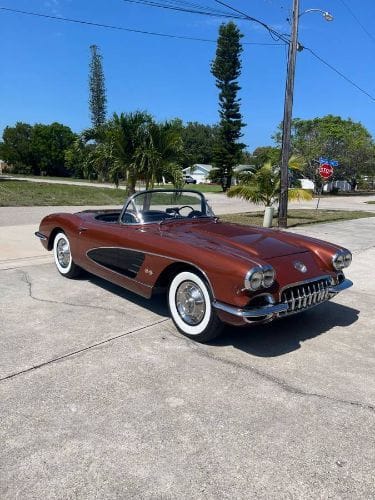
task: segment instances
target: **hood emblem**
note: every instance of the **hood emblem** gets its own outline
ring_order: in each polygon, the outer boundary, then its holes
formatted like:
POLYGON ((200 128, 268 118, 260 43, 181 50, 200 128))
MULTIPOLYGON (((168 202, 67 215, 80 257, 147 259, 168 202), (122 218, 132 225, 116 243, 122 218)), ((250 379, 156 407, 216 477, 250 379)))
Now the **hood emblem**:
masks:
POLYGON ((305 264, 299 261, 295 261, 294 264, 293 263, 295 269, 303 273, 305 273, 307 272, 307 268, 305 264))

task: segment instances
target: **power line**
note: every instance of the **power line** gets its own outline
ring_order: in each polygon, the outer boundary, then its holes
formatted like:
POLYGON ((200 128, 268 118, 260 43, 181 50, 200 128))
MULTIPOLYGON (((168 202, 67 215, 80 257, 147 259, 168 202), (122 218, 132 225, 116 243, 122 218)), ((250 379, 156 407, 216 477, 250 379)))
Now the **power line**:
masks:
POLYGON ((368 97, 372 100, 375 101, 375 97, 373 96, 365 90, 358 85, 348 77, 325 60, 317 54, 311 49, 307 47, 302 48, 308 51, 317 59, 333 71, 350 84, 362 93, 368 97))
MULTIPOLYGON (((216 43, 217 40, 193 37, 156 32, 141 30, 113 25, 109 25, 105 24, 88 21, 62 17, 15 9, 0 7, 0 10, 12 13, 60 21, 109 29, 114 30, 136 33, 145 35, 149 35, 169 38, 203 42, 216 43)), ((253 42, 244 42, 244 45, 271 46, 279 46, 284 44, 263 43, 253 42)))
POLYGON ((289 38, 283 34, 278 32, 273 28, 269 25, 262 21, 258 19, 248 15, 245 13, 220 0, 215 0, 217 4, 218 3, 241 15, 245 19, 251 21, 260 25, 266 29, 274 40, 281 40, 285 43, 289 44, 290 42, 289 38))
POLYGON ((344 0, 340 0, 341 2, 349 12, 362 29, 368 36, 373 42, 375 42, 375 38, 374 35, 372 35, 362 23, 352 10, 347 4, 344 0))
POLYGON ((258 23, 266 29, 274 40, 277 41, 281 40, 285 43, 289 44, 289 40, 284 34, 279 33, 270 26, 263 22, 242 12, 223 2, 218 0, 216 2, 230 9, 235 14, 210 8, 210 7, 183 1, 181 0, 166 0, 163 2, 155 0, 122 0, 123 2, 139 4, 146 6, 172 10, 216 17, 222 17, 231 19, 248 20, 258 23))
MULTIPOLYGON (((0 7, 0 10, 7 12, 24 15, 78 24, 92 26, 107 29, 129 32, 147 35, 176 39, 214 43, 218 41, 216 40, 169 34, 165 33, 147 31, 124 27, 99 23, 94 22, 44 14, 3 7, 0 7)), ((258 23, 264 27, 279 40, 281 40, 285 43, 273 43, 243 42, 244 45, 267 46, 284 46, 285 44, 289 44, 289 40, 283 35, 261 21, 244 14, 244 16, 248 19, 258 23)), ((375 97, 370 94, 333 66, 322 58, 311 49, 307 47, 303 47, 304 49, 309 51, 313 56, 336 73, 354 87, 375 102, 375 97)), ((215 0, 225 5, 222 1, 215 0)))
POLYGON ((232 14, 222 11, 210 8, 210 7, 192 3, 189 2, 168 0, 164 3, 153 0, 122 0, 123 2, 132 3, 164 9, 196 14, 217 17, 229 18, 244 19, 242 16, 235 16, 232 14))

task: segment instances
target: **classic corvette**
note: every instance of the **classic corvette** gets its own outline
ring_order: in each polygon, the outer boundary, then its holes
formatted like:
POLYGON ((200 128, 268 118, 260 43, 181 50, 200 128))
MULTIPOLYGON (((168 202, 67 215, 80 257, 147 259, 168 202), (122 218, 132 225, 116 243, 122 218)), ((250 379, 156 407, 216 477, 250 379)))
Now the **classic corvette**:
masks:
POLYGON ((348 250, 323 241, 287 232, 222 222, 216 217, 202 194, 192 190, 156 190, 140 191, 129 198, 121 210, 88 210, 73 214, 57 213, 44 217, 36 234, 47 250, 52 250, 57 269, 64 277, 73 278, 83 269, 148 298, 161 291, 166 292, 170 315, 176 327, 182 334, 201 342, 209 341, 219 335, 224 323, 239 326, 254 322, 266 322, 305 311, 330 299, 353 283, 344 276, 343 269, 350 265, 353 256, 348 250))

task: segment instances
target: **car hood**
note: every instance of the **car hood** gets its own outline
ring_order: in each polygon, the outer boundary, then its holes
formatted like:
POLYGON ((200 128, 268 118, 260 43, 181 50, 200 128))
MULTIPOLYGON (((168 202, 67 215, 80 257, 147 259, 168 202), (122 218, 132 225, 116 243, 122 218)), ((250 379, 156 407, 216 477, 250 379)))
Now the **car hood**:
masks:
POLYGON ((245 227, 241 225, 217 222, 219 223, 193 224, 188 228, 176 227, 177 232, 185 232, 187 238, 193 245, 197 244, 201 247, 208 246, 211 250, 213 245, 218 246, 223 250, 227 249, 233 252, 236 250, 249 256, 261 259, 270 259, 310 251, 305 247, 284 241, 280 233, 276 230, 253 227, 245 227))

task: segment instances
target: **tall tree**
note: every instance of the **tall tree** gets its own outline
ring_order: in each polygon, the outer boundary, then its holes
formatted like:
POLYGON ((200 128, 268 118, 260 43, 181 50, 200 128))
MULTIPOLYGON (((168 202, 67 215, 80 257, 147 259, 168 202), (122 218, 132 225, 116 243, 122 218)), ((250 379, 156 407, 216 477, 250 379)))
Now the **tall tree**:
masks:
POLYGON ((240 57, 242 50, 241 40, 242 36, 236 24, 231 21, 220 26, 216 52, 216 56, 211 66, 211 71, 216 80, 216 85, 219 90, 219 113, 220 117, 219 130, 219 137, 215 149, 215 158, 214 165, 219 169, 222 180, 222 187, 225 192, 231 185, 231 181, 234 167, 240 161, 242 149, 246 146, 238 141, 242 135, 241 129, 244 125, 240 111, 240 98, 237 97, 237 93, 241 88, 238 83, 238 79, 241 73, 241 62, 240 57))
POLYGON ((103 126, 106 120, 106 103, 107 101, 106 96, 105 81, 102 63, 102 57, 97 46, 95 45, 90 46, 91 54, 89 81, 89 106, 91 114, 91 120, 93 129, 98 129, 103 126))
MULTIPOLYGON (((292 136, 291 141, 293 154, 301 155, 305 160, 304 173, 319 184, 320 180, 317 171, 318 161, 321 156, 339 161, 339 167, 334 169, 334 179, 341 179, 352 180, 359 179, 360 175, 366 172, 367 167, 371 164, 371 159, 373 154, 374 142, 372 136, 363 125, 350 119, 344 119, 339 116, 329 115, 306 120, 296 118, 292 122, 292 136)), ((281 130, 279 126, 279 130, 274 137, 277 142, 281 142, 281 130)))
POLYGON ((219 127, 216 125, 208 125, 196 122, 189 122, 181 128, 181 133, 183 145, 182 168, 190 167, 196 163, 207 164, 212 164, 214 159, 213 156, 215 145, 218 139, 219 127))

